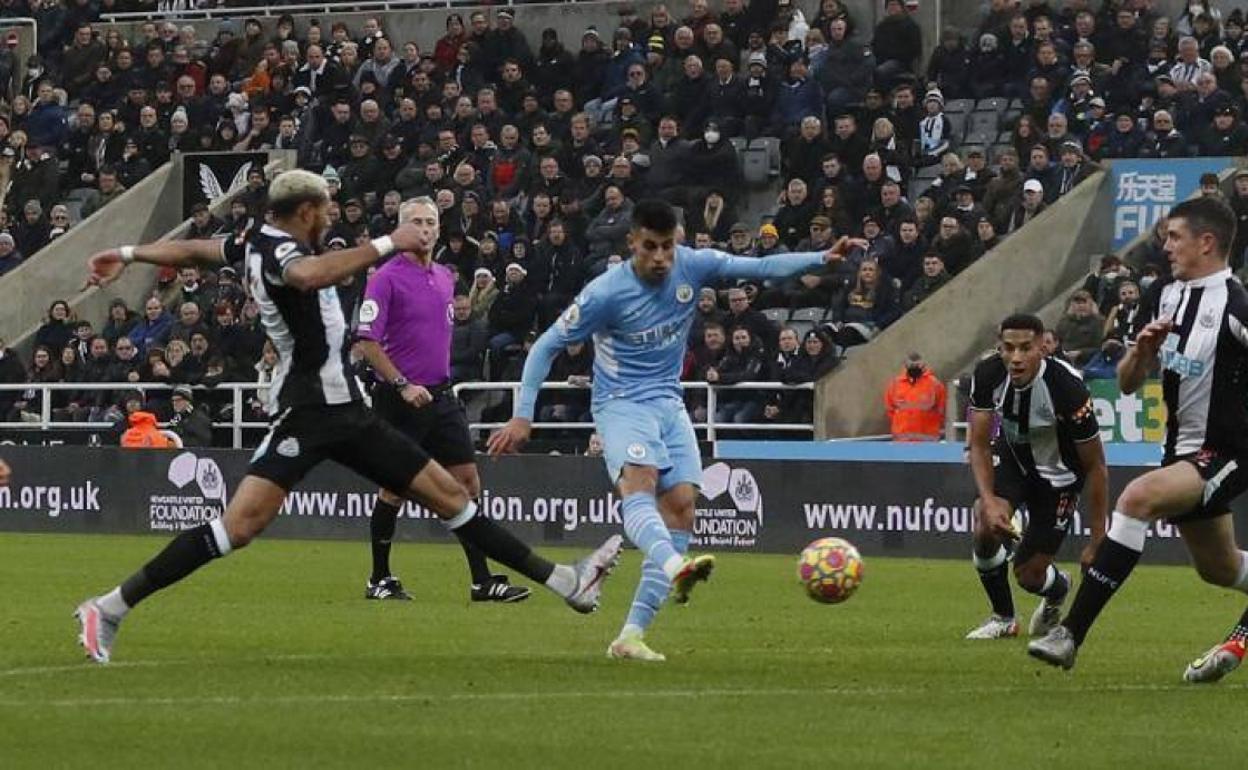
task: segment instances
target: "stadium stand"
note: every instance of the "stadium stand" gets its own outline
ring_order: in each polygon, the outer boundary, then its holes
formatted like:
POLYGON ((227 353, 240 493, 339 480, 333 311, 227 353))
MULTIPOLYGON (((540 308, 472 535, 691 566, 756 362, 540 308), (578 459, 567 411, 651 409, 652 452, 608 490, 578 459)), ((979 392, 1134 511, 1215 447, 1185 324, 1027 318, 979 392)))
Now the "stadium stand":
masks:
MULTIPOLYGON (((438 259, 456 270, 473 312, 464 324, 484 324, 493 340, 481 376, 512 380, 527 343, 582 284, 621 260, 632 202, 657 195, 682 208, 688 244, 752 256, 825 247, 843 234, 869 239, 845 264, 778 285, 720 287, 690 336, 687 375, 694 378, 724 354, 705 345, 704 322, 745 323, 728 301, 732 287, 746 291, 756 352, 767 359, 768 378, 781 381, 804 348, 777 351, 779 330, 786 326, 838 353, 865 343, 923 303, 948 291, 914 292, 927 253, 938 252, 954 277, 971 269, 1025 224, 1094 173, 1101 159, 1247 153, 1244 16, 1203 3, 1207 23, 1165 26, 1149 3, 993 4, 974 29, 947 28, 925 48, 898 44, 931 33, 916 22, 917 1, 886 0, 874 27, 844 3, 740 2, 612 6, 615 16, 571 34, 531 23, 524 4, 468 12, 421 10, 446 19, 441 36, 393 38, 380 17, 365 13, 181 22, 175 17, 215 3, 161 2, 162 20, 116 24, 101 15, 158 8, 141 0, 16 3, 0 13, 38 19, 38 47, 24 62, 0 46, 0 190, 0 276, 33 260, 94 212, 104 210, 180 154, 195 151, 288 150, 302 167, 324 173, 335 193, 330 251, 393 229, 398 199, 432 195, 444 214, 438 259), (567 242, 553 245, 548 234, 554 221, 563 222, 567 242), (901 226, 914 222, 919 238, 902 243, 901 226), (1018 153, 1017 170, 1000 166, 1010 148, 1018 153), (506 267, 522 265, 524 281, 508 281, 506 267), (1023 189, 1034 182, 1041 188, 1033 203, 1023 189)), ((113 305, 106 316, 76 318, 51 296, 43 323, 21 369, 31 381, 191 383, 262 378, 264 338, 236 275, 164 273, 139 303, 113 305)), ((201 212, 189 230, 198 236, 237 233, 262 215, 265 179, 220 213, 201 212)), ((56 407, 71 418, 125 408, 68 395, 56 407)), ((1092 285, 1097 314, 1110 312, 1128 264, 1106 286, 1092 285)), ((31 404, 10 398, 0 419, 23 419, 31 404)), ((1248 211, 1247 184, 1231 198, 1237 211, 1248 211)))

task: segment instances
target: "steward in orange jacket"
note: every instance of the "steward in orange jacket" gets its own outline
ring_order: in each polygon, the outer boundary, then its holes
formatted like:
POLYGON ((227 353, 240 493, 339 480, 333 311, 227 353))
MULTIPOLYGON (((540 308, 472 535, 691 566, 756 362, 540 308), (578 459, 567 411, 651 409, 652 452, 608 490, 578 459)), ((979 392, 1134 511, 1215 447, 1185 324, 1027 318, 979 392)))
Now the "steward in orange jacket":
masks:
POLYGON ((171 442, 159 429, 155 415, 145 411, 136 411, 128 416, 130 427, 122 434, 120 446, 130 448, 168 448, 172 446, 171 442))
POLYGON ((923 362, 922 357, 915 353, 911 353, 901 374, 890 383, 885 395, 887 413, 890 420, 890 431, 894 441, 940 441, 943 432, 946 406, 946 387, 923 362))

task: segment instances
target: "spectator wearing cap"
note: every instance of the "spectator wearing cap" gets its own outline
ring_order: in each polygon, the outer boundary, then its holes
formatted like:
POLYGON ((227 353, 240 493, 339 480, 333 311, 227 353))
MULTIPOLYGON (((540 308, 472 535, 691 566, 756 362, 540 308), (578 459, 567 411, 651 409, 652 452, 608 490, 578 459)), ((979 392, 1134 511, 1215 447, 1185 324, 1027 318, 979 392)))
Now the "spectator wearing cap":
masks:
POLYGON ((973 189, 968 185, 964 183, 957 186, 953 191, 950 202, 945 213, 954 217, 962 228, 969 232, 974 232, 978 220, 986 215, 985 210, 975 201, 973 189))
POLYGON ((591 25, 583 33, 581 39, 581 47, 576 56, 575 62, 574 93, 578 105, 583 105, 594 99, 598 99, 603 93, 607 68, 612 58, 612 53, 606 49, 599 31, 591 25))
POLYGON ((542 31, 540 44, 535 67, 532 72, 533 80, 543 104, 549 104, 556 90, 566 87, 576 79, 576 64, 573 57, 559 40, 557 31, 552 28, 547 28, 542 31))
POLYGON ((819 83, 810 77, 808 62, 804 57, 799 55, 789 62, 787 68, 787 77, 779 83, 770 126, 767 133, 773 136, 788 137, 797 132, 803 119, 808 116, 823 117, 825 113, 823 90, 819 83))
MULTIPOLYGON (((500 64, 510 59, 517 61, 525 71, 531 69, 534 59, 530 45, 524 34, 515 25, 515 9, 511 7, 502 7, 496 13, 496 26, 492 34, 493 61, 500 64)), ((490 71, 491 79, 498 73, 490 71)))
POLYGON ((871 45, 876 62, 874 81, 887 89, 903 74, 916 72, 918 62, 922 53, 922 29, 905 10, 902 0, 886 0, 884 7, 884 18, 877 23, 871 45))
POLYGON ((998 233, 995 225, 989 217, 981 214, 973 224, 972 231, 975 235, 975 241, 973 253, 975 261, 1001 244, 1003 239, 998 233))
POLYGON ((210 446, 212 442, 212 428, 211 419, 205 408, 196 407, 193 390, 189 385, 183 384, 174 388, 171 398, 173 413, 169 421, 169 430, 176 434, 181 440, 183 447, 201 447, 210 446))
POLYGON ((1140 152, 1141 157, 1152 158, 1176 158, 1187 157, 1189 153, 1188 143, 1186 138, 1175 126, 1174 120, 1170 112, 1165 110, 1157 110, 1152 117, 1152 131, 1148 132, 1140 152))
POLYGON ((754 52, 747 56, 746 68, 743 78, 745 93, 742 109, 744 117, 744 129, 746 138, 752 140, 763 133, 771 119, 777 96, 777 82, 769 71, 766 55, 762 52, 754 52))
POLYGON ((754 244, 749 227, 744 222, 736 222, 729 229, 728 241, 723 250, 727 253, 734 256, 754 256, 754 244))
POLYGON ((1019 168, 1019 160, 1014 148, 1010 147, 1001 151, 998 156, 998 172, 995 178, 988 182, 983 199, 984 211, 992 220, 999 232, 1004 230, 1021 197, 1024 178, 1019 168))
POLYGON ((1009 219, 1005 232, 1013 232, 1019 229, 1036 217, 1046 208, 1045 198, 1045 190, 1043 185, 1038 179, 1028 179, 1023 183, 1021 199, 1009 219))
POLYGON ((1094 173, 1100 170, 1100 166, 1085 157, 1083 150, 1078 142, 1072 139, 1062 143, 1059 149, 1059 164, 1055 170, 1054 181, 1057 197, 1065 195, 1094 173))
POLYGON ((934 166, 953 145, 953 130, 951 122, 943 112, 945 100, 943 92, 937 89, 932 89, 925 94, 923 102, 923 117, 919 120, 918 133, 918 155, 917 166, 934 166))
POLYGON ((1105 100, 1099 96, 1094 96, 1089 100, 1082 126, 1082 132, 1078 135, 1089 155, 1096 157, 1101 146, 1109 131, 1113 130, 1113 121, 1107 114, 1105 100))
POLYGON ((956 27, 945 27, 941 33, 939 45, 934 49, 929 59, 926 75, 927 82, 933 83, 946 98, 959 99, 971 97, 970 84, 972 80, 971 55, 966 46, 962 33, 956 27))
MULTIPOLYGON (((6 207, 11 215, 19 213, 24 205, 32 201, 38 205, 41 212, 55 203, 58 197, 60 177, 57 158, 45 148, 33 143, 29 143, 23 148, 18 148, 18 154, 12 170, 11 186, 6 196, 6 207)), ((29 256, 34 252, 23 248, 23 253, 29 256)))
POLYGON ((1086 289, 1079 289, 1070 296, 1066 312, 1056 325, 1055 329, 1071 362, 1078 366, 1082 366, 1100 349, 1104 334, 1104 320, 1099 313, 1092 295, 1086 289))
POLYGON ((23 261, 24 257, 16 245, 16 242, 12 235, 6 232, 0 232, 0 276, 14 269, 23 261))
POLYGON ((828 114, 837 115, 846 109, 849 105, 860 102, 871 84, 874 71, 874 63, 869 51, 860 43, 849 38, 847 22, 843 19, 834 19, 828 25, 827 49, 815 75, 823 91, 828 114))
POLYGON ((1114 117, 1111 127, 1106 130, 1103 141, 1099 143, 1099 147, 1095 156, 1099 159, 1134 158, 1141 157, 1146 139, 1146 135, 1130 112, 1122 112, 1114 117))
POLYGON ((535 288, 527 283, 527 269, 514 261, 505 267, 505 284, 489 309, 489 345, 491 376, 499 380, 504 373, 508 361, 517 351, 532 329, 538 307, 538 294, 535 288))

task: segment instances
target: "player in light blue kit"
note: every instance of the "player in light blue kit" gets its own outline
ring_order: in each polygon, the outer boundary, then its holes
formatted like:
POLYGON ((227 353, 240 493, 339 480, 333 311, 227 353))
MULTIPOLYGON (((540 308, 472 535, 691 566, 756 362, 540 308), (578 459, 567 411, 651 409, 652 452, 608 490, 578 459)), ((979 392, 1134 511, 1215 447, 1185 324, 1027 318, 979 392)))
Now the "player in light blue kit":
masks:
POLYGON ((775 255, 764 258, 734 257, 715 250, 696 250, 676 245, 681 236, 674 209, 663 201, 643 200, 634 207, 628 239, 633 258, 591 281, 567 310, 535 343, 524 366, 523 386, 511 421, 489 438, 489 452, 495 455, 516 450, 529 439, 537 394, 557 353, 570 343, 593 338, 595 354, 593 374, 593 416, 603 442, 609 477, 618 486, 625 532, 644 555, 642 574, 625 626, 607 651, 614 658, 661 661, 666 658, 645 645, 644 634, 670 590, 675 602, 685 603, 693 586, 708 577, 714 564, 714 556, 687 557, 702 469, 695 433, 684 407, 679 377, 699 289, 729 279, 780 279, 844 259, 849 248, 866 244, 843 238, 827 252, 775 255))

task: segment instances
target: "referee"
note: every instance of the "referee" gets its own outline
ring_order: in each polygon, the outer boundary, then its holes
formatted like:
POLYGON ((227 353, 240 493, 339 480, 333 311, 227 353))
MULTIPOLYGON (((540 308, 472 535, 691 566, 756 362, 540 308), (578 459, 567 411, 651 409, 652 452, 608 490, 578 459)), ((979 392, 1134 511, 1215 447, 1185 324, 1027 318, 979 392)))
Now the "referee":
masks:
MULTIPOLYGON (((422 252, 404 252, 391 259, 370 278, 359 313, 358 334, 363 355, 380 380, 373 394, 375 412, 419 444, 461 484, 471 498, 479 498, 481 487, 464 407, 450 388, 450 352, 453 325, 452 304, 455 283, 451 270, 432 261, 432 247, 422 252)), ((398 578, 392 575, 388 559, 403 498, 382 488, 371 517, 372 572, 364 595, 369 599, 411 599, 398 578)), ((529 597, 530 588, 510 584, 505 575, 491 575, 482 552, 461 539, 471 573, 471 600, 476 601, 519 602, 529 597)), ((429 197, 407 200, 400 208, 399 221, 429 228, 435 243, 439 226, 438 207, 429 197)))

